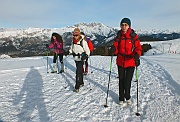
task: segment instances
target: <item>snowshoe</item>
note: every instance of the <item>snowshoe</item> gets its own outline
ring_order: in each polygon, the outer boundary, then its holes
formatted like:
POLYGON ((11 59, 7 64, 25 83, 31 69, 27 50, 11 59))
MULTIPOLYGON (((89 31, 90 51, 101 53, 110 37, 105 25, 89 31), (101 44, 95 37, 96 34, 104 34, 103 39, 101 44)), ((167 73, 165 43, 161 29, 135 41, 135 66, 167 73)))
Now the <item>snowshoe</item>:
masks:
POLYGON ((124 101, 118 101, 120 102, 117 104, 122 105, 124 104, 124 101))
POLYGON ((131 100, 126 100, 127 105, 131 105, 132 104, 131 100))
POLYGON ((52 71, 50 72, 52 73, 56 73, 58 72, 54 70, 52 71))
POLYGON ((79 89, 74 89, 73 91, 77 93, 79 92, 79 89))
POLYGON ((80 88, 84 86, 84 84, 82 84, 81 83, 80 88))
POLYGON ((62 70, 58 73, 63 73, 65 71, 63 70, 62 70))

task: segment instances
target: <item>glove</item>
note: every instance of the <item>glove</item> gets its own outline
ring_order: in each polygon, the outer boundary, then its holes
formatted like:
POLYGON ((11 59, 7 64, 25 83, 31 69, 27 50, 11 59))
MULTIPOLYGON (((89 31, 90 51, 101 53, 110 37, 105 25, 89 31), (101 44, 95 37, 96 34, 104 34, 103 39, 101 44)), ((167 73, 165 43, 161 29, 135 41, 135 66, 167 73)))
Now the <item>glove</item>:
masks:
POLYGON ((140 65, 140 61, 139 56, 137 53, 135 53, 134 58, 136 67, 138 67, 140 65))
POLYGON ((50 45, 46 44, 46 48, 50 47, 48 46, 50 45))
POLYGON ((54 47, 55 48, 57 49, 57 44, 55 42, 54 47))
POLYGON ((140 64, 140 59, 136 60, 135 59, 135 64, 137 68, 140 64))
POLYGON ((111 55, 112 54, 116 51, 116 48, 113 46, 115 45, 112 45, 110 51, 111 55))
POLYGON ((81 55, 81 60, 83 61, 87 59, 88 57, 88 56, 84 51, 81 55))
POLYGON ((64 54, 65 56, 70 55, 69 51, 64 51, 64 54))
POLYGON ((139 57, 138 53, 135 53, 134 55, 134 59, 137 60, 139 59, 139 57))

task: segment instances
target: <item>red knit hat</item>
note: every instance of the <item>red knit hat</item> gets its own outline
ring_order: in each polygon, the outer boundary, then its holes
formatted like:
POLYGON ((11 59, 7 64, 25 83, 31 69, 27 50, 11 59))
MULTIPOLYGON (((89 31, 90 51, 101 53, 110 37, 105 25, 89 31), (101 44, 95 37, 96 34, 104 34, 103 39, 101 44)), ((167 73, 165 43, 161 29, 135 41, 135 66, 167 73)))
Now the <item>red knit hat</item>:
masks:
POLYGON ((80 35, 80 29, 79 28, 75 28, 73 32, 73 35, 80 35))

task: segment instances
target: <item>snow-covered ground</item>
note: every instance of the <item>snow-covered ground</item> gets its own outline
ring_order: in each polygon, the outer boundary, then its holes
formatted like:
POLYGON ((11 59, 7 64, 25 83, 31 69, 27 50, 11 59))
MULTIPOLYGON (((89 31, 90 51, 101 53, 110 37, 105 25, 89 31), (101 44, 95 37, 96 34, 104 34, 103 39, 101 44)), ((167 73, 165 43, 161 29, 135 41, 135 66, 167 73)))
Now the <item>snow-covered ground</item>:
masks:
MULTIPOLYGON (((64 57, 65 67, 65 73, 61 74, 55 74, 47 73, 47 57, 45 57, 6 58, 0 59, 0 111, 0 121, 11 122, 19 122, 23 121, 30 122, 62 122, 60 121, 85 122, 139 122, 179 122, 180 118, 180 78, 179 74, 180 66, 180 54, 176 54, 166 53, 166 47, 163 54, 158 46, 162 44, 157 43, 157 45, 153 45, 155 48, 147 52, 146 55, 141 57, 141 64, 138 68, 139 80, 139 104, 138 111, 142 116, 136 116, 137 108, 137 100, 136 102, 137 94, 137 85, 134 81, 136 77, 133 77, 131 93, 133 103, 131 107, 120 107, 118 104, 118 84, 116 60, 116 56, 113 57, 113 63, 109 90, 109 94, 107 103, 108 107, 107 108, 103 107, 106 103, 106 95, 109 78, 110 62, 110 56, 91 56, 89 62, 90 66, 88 75, 84 77, 85 86, 81 88, 79 93, 74 93, 73 91, 75 83, 75 64, 72 56, 64 57)), ((52 57, 49 57, 49 64, 52 64, 52 57)), ((51 68, 49 65, 49 72, 51 68)))

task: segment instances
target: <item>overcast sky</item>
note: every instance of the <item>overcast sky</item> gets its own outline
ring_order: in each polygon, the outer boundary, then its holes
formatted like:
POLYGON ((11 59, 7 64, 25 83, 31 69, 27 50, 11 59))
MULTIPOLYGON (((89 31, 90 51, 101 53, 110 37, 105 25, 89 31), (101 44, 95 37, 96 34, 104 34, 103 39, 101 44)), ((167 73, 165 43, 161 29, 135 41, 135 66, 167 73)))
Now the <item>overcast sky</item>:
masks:
POLYGON ((51 28, 59 28, 73 25, 82 22, 90 23, 93 22, 99 22, 111 27, 119 27, 120 22, 123 17, 127 17, 131 19, 132 24, 132 28, 137 29, 147 30, 156 29, 161 29, 180 30, 180 0, 0 0, 0 27, 11 28, 26 28, 30 27, 51 28))

